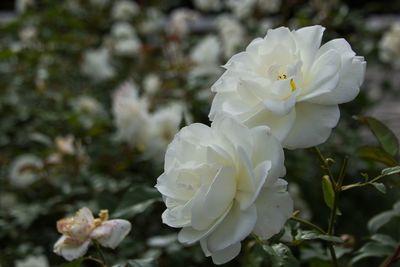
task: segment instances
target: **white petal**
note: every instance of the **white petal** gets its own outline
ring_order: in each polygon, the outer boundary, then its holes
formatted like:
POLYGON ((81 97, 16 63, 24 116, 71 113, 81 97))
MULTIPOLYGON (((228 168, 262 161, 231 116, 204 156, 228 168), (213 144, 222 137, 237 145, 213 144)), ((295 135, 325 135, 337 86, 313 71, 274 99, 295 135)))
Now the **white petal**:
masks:
POLYGON ((271 162, 271 167, 268 173, 268 177, 266 183, 275 183, 277 178, 285 176, 286 170, 284 164, 284 152, 282 147, 278 139, 272 135, 270 130, 266 127, 260 126, 252 128, 252 133, 256 144, 253 149, 252 160, 255 164, 259 164, 263 161, 267 159, 271 162))
POLYGON ((116 248, 119 244, 127 235, 131 229, 131 224, 129 221, 120 219, 115 219, 104 222, 99 226, 94 229, 91 234, 91 237, 99 242, 102 246, 112 248, 112 249, 116 248))
POLYGON ((210 234, 221 222, 229 212, 231 208, 231 205, 219 219, 209 228, 205 230, 201 231, 195 230, 194 228, 190 227, 183 227, 181 231, 179 232, 178 237, 178 241, 184 244, 192 244, 204 238, 210 234))
POLYGON ((302 28, 298 30, 294 31, 295 40, 301 55, 304 65, 304 69, 307 70, 310 66, 313 61, 316 54, 320 46, 323 34, 325 28, 319 25, 314 25, 316 26, 311 26, 302 28))
POLYGON ((214 252, 211 256, 212 256, 213 263, 219 265, 226 263, 233 259, 238 255, 239 255, 241 248, 241 243, 239 242, 237 243, 232 245, 222 250, 214 252))
POLYGON ((338 85, 340 78, 341 59, 340 55, 334 50, 329 50, 324 54, 317 59, 312 66, 309 74, 305 77, 306 81, 303 89, 302 96, 297 101, 308 101, 308 99, 314 98, 322 94, 330 92, 335 89, 338 85))
POLYGON ((296 118, 293 127, 287 137, 283 141, 283 147, 290 149, 305 148, 318 145, 326 141, 330 135, 331 131, 337 124, 340 117, 340 112, 337 105, 321 105, 304 102, 296 104, 296 118))
POLYGON ((59 255, 65 258, 66 260, 71 261, 78 258, 84 256, 87 251, 88 247, 90 243, 90 239, 85 241, 86 242, 81 242, 77 241, 76 245, 71 242, 65 241, 70 238, 64 235, 55 243, 53 251, 58 255, 59 255))
POLYGON ((257 212, 257 222, 254 229, 254 233, 261 237, 263 239, 268 239, 274 235, 280 232, 288 218, 292 215, 293 209, 293 202, 290 196, 286 190, 286 181, 279 179, 276 184, 270 187, 264 187, 259 196, 256 202, 257 212))
POLYGON ((320 104, 325 104, 329 105, 345 103, 351 101, 358 95, 361 85, 364 80, 365 73, 366 67, 366 63, 362 57, 356 57, 352 58, 343 59, 342 66, 340 73, 340 78, 339 83, 335 89, 330 92, 317 96, 307 101, 320 104))
POLYGON ((243 240, 251 233, 256 223, 257 219, 257 210, 254 204, 245 210, 241 210, 239 204, 235 203, 230 211, 225 218, 213 232, 208 236, 207 241, 207 246, 208 250, 212 253, 222 250, 243 240))
POLYGON ((296 118, 296 111, 295 107, 288 115, 283 116, 279 116, 265 110, 258 113, 253 116, 243 123, 250 128, 262 125, 267 125, 271 130, 272 134, 276 137, 281 141, 285 138, 290 131, 296 118))
POLYGON ((203 230, 207 229, 217 220, 221 217, 230 206, 235 195, 236 189, 236 185, 234 169, 230 167, 222 167, 216 175, 212 183, 208 188, 204 195, 202 194, 197 194, 193 202, 192 211, 192 227, 197 230, 203 230))

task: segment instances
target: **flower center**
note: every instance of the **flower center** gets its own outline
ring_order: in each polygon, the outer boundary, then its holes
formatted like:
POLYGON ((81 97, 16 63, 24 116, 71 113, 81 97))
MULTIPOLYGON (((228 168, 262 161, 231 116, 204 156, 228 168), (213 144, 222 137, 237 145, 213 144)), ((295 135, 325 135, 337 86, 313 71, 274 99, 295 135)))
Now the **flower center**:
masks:
POLYGON ((94 221, 94 226, 96 227, 100 226, 103 222, 107 221, 109 217, 109 213, 107 209, 103 210, 102 209, 99 213, 99 218, 96 218, 94 221))

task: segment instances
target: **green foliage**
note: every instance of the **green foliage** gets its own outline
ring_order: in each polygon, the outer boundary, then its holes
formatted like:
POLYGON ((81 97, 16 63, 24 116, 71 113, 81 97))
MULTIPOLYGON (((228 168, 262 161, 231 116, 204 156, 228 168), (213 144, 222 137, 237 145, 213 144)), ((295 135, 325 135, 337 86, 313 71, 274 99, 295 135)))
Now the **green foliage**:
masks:
POLYGON ((355 117, 357 120, 368 126, 377 139, 382 149, 391 156, 394 157, 398 154, 399 147, 399 143, 397 138, 395 134, 384 124, 378 120, 372 117, 364 116, 360 117, 355 117))

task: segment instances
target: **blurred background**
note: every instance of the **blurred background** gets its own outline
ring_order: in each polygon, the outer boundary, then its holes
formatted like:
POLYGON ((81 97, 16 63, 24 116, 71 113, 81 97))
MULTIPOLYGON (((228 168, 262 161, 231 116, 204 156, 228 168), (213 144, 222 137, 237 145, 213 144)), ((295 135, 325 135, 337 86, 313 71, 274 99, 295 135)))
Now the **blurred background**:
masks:
MULTIPOLYGON (((223 72, 222 65, 234 54, 244 49, 252 39, 264 36, 268 29, 283 26, 293 29, 318 23, 326 27, 323 42, 335 38, 346 38, 357 54, 365 57, 368 64, 365 82, 356 100, 341 106, 341 121, 326 144, 321 147, 322 152, 335 160, 334 169, 338 171, 344 156, 349 156, 349 168, 345 183, 357 182, 361 177, 360 173, 368 173, 372 178, 386 166, 398 165, 397 154, 390 161, 367 148, 376 147, 377 141, 367 126, 352 116, 373 116, 385 123, 398 138, 400 134, 400 91, 400 1, 302 0, 136 0, 1 0, 0 8, 0 266, 34 267, 61 266, 65 261, 51 251, 58 236, 56 221, 86 205, 96 213, 101 209, 109 209, 111 217, 129 219, 134 227, 118 249, 104 251, 108 262, 116 264, 131 259, 147 259, 142 265, 120 265, 128 266, 212 266, 211 260, 205 257, 198 246, 184 247, 176 241, 177 230, 162 224, 161 217, 164 205, 154 187, 157 177, 163 172, 163 158, 166 147, 180 128, 193 122, 209 123, 208 114, 213 96, 209 88, 223 72)), ((339 204, 342 215, 338 220, 337 234, 348 238, 339 255, 343 266, 350 266, 350 260, 372 235, 366 223, 373 216, 392 207, 399 198, 397 176, 386 180, 386 195, 372 187, 343 194, 339 204)), ((322 200, 320 180, 322 173, 317 158, 311 150, 286 151, 290 190, 301 216, 325 227, 329 212, 322 200)), ((324 243, 291 245, 291 250, 302 266, 329 266, 324 243)), ((249 239, 239 258, 226 265, 235 266, 267 266, 261 253, 252 249, 255 243, 249 239)), ((397 220, 383 228, 396 244, 400 237, 397 220)), ((377 266, 382 259, 364 258, 353 266, 377 266)), ((99 266, 89 261, 86 266, 99 266)))

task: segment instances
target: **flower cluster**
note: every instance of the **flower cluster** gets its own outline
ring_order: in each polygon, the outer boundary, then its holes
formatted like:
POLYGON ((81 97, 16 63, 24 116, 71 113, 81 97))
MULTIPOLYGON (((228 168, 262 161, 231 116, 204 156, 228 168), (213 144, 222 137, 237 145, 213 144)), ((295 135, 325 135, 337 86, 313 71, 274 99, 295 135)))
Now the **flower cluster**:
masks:
POLYGON ((363 57, 357 56, 345 39, 336 39, 320 46, 324 28, 320 26, 312 26, 293 31, 283 27, 268 31, 266 37, 253 40, 244 52, 234 55, 225 66, 226 71, 211 88, 216 94, 210 111, 211 127, 196 123, 183 128, 168 147, 165 157, 164 173, 158 178, 156 187, 162 195, 167 208, 162 216, 163 222, 172 227, 182 228, 178 236, 180 242, 190 244, 199 241, 204 254, 212 257, 214 263, 221 264, 228 262, 240 253, 242 241, 252 232, 264 239, 268 239, 281 230, 293 211, 293 202, 286 188, 287 182, 281 179, 285 174, 283 147, 292 149, 311 147, 325 142, 338 121, 340 115, 338 106, 355 98, 363 81, 366 64, 363 57))
POLYGON ((88 248, 92 241, 98 242, 100 245, 114 249, 124 239, 131 229, 131 223, 125 220, 119 219, 108 220, 108 210, 101 210, 99 214, 99 218, 94 218, 91 211, 88 208, 84 207, 77 212, 75 216, 62 219, 57 222, 57 229, 62 235, 54 246, 54 252, 69 261, 76 259, 82 256, 87 252, 88 248))

